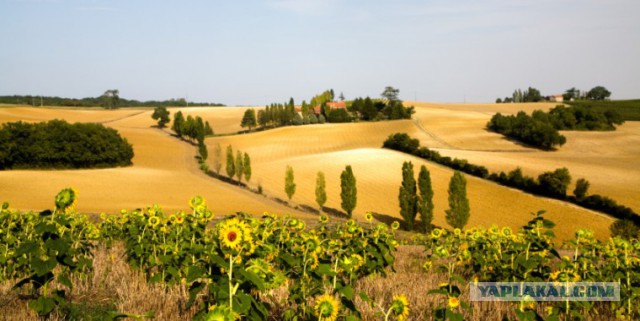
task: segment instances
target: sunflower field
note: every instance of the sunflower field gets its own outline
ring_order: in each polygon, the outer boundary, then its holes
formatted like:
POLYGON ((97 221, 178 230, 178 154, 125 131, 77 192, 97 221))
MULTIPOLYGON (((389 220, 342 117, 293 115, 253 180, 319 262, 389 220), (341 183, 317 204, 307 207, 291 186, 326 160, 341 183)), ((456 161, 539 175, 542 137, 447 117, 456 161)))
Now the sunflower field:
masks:
MULTIPOLYGON (((13 289, 29 293, 29 306, 44 318, 55 310, 63 313, 69 304, 64 293, 73 289, 69 275, 73 273, 90 274, 92 265, 92 248, 98 243, 124 242, 127 261, 131 266, 144 272, 149 282, 171 285, 175 283, 187 284, 190 299, 186 304, 187 308, 197 305, 194 320, 267 320, 269 311, 268 296, 277 288, 286 286, 291 305, 283 317, 288 320, 360 320, 360 314, 354 302, 356 298, 370 301, 365 293, 355 293, 353 285, 358 279, 373 275, 385 275, 394 262, 394 252, 398 245, 392 230, 385 224, 363 226, 351 220, 338 224, 330 224, 327 215, 320 215, 317 227, 307 228, 305 222, 295 218, 265 213, 261 219, 239 214, 213 223, 214 216, 202 198, 194 197, 189 203, 191 211, 167 215, 157 206, 129 212, 124 210, 117 215, 101 215, 99 222, 94 223, 73 211, 77 193, 72 189, 65 189, 56 198, 56 210, 39 213, 23 213, 9 210, 5 202, 0 213, 0 241, 3 247, 0 251, 0 281, 19 279, 13 289)), ((385 318, 395 315, 401 319, 407 315, 408 303, 398 298, 386 312, 385 318)))
MULTIPOLYGON (((428 309, 432 320, 477 320, 477 302, 470 302, 467 290, 471 282, 568 282, 577 281, 620 282, 621 300, 617 302, 537 302, 524 298, 521 302, 507 303, 512 312, 502 319, 533 320, 565 320, 598 319, 603 316, 636 321, 640 314, 640 241, 615 238, 600 242, 587 230, 577 230, 574 239, 556 245, 553 231, 554 223, 544 218, 544 212, 534 213, 530 222, 516 231, 506 227, 499 227, 445 230, 440 228, 400 241, 396 238, 400 224, 374 223, 372 214, 365 215, 366 222, 360 223, 351 220, 336 222, 321 214, 316 222, 306 222, 297 218, 266 213, 259 217, 242 214, 221 218, 216 217, 200 196, 189 200, 189 210, 166 215, 159 206, 91 217, 73 211, 78 195, 74 189, 68 188, 56 195, 54 210, 39 213, 14 211, 5 203, 0 211, 0 282, 12 282, 13 288, 35 313, 44 318, 54 314, 64 317, 73 305, 74 280, 90 278, 93 272, 94 250, 99 246, 123 245, 126 264, 143 275, 146 281, 164 287, 179 286, 187 291, 184 306, 192 320, 273 320, 273 296, 285 294, 286 307, 279 318, 286 320, 408 320, 416 306, 407 297, 415 299, 415 292, 395 293, 382 301, 378 294, 357 290, 359 281, 395 274, 394 265, 399 242, 417 244, 424 250, 421 256, 413 258, 425 279, 439 274, 446 281, 420 295, 432 297, 435 306, 428 309), (362 315, 363 304, 376 313, 362 315)), ((115 312, 112 319, 152 317, 152 313, 134 316, 115 312)))

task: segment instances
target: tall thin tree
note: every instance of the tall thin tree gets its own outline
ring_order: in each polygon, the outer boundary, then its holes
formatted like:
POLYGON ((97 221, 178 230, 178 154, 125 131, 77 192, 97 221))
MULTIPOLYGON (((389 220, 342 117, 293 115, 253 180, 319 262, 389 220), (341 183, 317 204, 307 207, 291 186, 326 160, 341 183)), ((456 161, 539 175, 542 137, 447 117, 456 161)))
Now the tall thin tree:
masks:
POLYGON ((285 191, 287 195, 289 200, 291 200, 291 199, 295 193, 296 189, 296 185, 294 181, 294 172, 292 167, 288 165, 287 166, 285 176, 285 191))
POLYGON ((240 183, 241 182, 244 174, 244 164, 243 153, 239 150, 238 149, 236 153, 235 164, 235 168, 237 179, 240 183))
POLYGON ((244 176, 246 181, 249 182, 251 178, 252 174, 251 161, 249 154, 245 152, 244 155, 244 162, 243 166, 244 170, 244 176))
POLYGON ((352 169, 349 164, 341 174, 341 205, 342 209, 346 211, 349 218, 351 218, 357 203, 357 194, 356 179, 353 173, 352 169))
POLYGON ((322 212, 323 207, 327 200, 326 187, 325 176, 323 172, 319 171, 317 174, 316 181, 316 188, 315 190, 316 202, 319 206, 320 212, 322 212))
POLYGON ((456 171, 450 180, 449 189, 449 209, 447 209, 445 217, 448 224, 455 228, 463 228, 468 222, 470 215, 470 208, 468 199, 466 193, 466 179, 460 172, 456 171))
POLYGON ((221 157, 222 157, 221 147, 219 143, 216 143, 213 154, 214 158, 213 160, 214 168, 217 175, 218 173, 219 176, 222 165, 222 161, 221 157))
POLYGON ((227 176, 232 179, 235 175, 236 171, 235 168, 235 164, 232 146, 228 145, 226 152, 226 168, 227 176))
POLYGON ((424 165, 422 165, 419 173, 418 182, 419 191, 418 206, 418 210, 420 214, 421 223, 424 231, 430 231, 433 219, 433 212, 434 206, 433 199, 434 193, 432 188, 432 184, 429 171, 427 169, 424 165))
POLYGON ((399 197, 400 213, 404 220, 409 231, 413 230, 415 218, 417 213, 417 193, 416 182, 414 177, 413 164, 410 162, 404 162, 402 166, 402 177, 403 177, 401 185, 399 189, 399 197))

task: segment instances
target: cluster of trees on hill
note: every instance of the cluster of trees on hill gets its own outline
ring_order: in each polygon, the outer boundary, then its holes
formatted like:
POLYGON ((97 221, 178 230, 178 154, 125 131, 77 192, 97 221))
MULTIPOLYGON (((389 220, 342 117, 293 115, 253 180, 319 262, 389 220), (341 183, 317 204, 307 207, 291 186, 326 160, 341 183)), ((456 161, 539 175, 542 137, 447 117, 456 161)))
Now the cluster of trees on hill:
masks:
POLYGON ((374 100, 368 97, 364 98, 365 99, 359 97, 352 102, 348 108, 352 113, 356 119, 366 121, 390 120, 405 119, 410 119, 412 114, 415 112, 413 106, 409 107, 405 107, 401 101, 394 101, 390 100, 386 103, 381 100, 374 100))
POLYGON ((615 125, 621 125, 624 121, 622 116, 614 110, 609 110, 603 111, 580 106, 576 106, 566 107, 559 105, 550 110, 548 113, 541 110, 535 110, 530 117, 523 110, 514 115, 503 115, 499 113, 495 114, 487 124, 488 129, 502 134, 506 136, 543 149, 552 149, 556 146, 561 146, 566 142, 566 138, 557 131, 560 130, 615 130, 615 125))
POLYGON ((199 144, 203 144, 205 136, 214 134, 213 130, 208 121, 204 122, 200 116, 193 117, 189 115, 185 118, 182 112, 178 111, 175 115, 172 127, 177 136, 181 138, 186 137, 192 140, 194 140, 199 144))
POLYGON ((89 97, 80 99, 45 96, 25 95, 0 96, 0 103, 7 104, 13 104, 39 106, 56 106, 79 107, 95 107, 100 106, 109 109, 113 109, 121 107, 153 107, 157 106, 172 107, 170 106, 182 107, 191 105, 198 106, 224 106, 224 104, 214 103, 189 102, 183 98, 174 99, 159 101, 154 100, 148 101, 143 101, 124 99, 119 96, 119 90, 115 89, 108 89, 103 95, 96 97, 89 97))
MULTIPOLYGON (((341 191, 340 195, 341 199, 341 207, 346 213, 348 218, 351 218, 354 210, 357 204, 357 193, 356 178, 350 165, 347 165, 342 172, 340 177, 341 191)), ((323 207, 327 200, 325 176, 323 172, 318 172, 316 179, 316 186, 315 191, 316 201, 322 213, 323 207)), ((287 165, 285 175, 284 190, 290 202, 296 191, 296 187, 294 171, 291 166, 287 165)))
POLYGON ((571 202, 586 208, 606 213, 616 218, 630 221, 640 227, 640 216, 630 208, 620 204, 610 198, 595 194, 588 196, 589 182, 583 178, 578 180, 572 195, 568 195, 567 190, 571 183, 571 176, 568 169, 562 168, 540 174, 537 179, 523 175, 522 170, 518 168, 508 173, 503 172, 495 173, 490 173, 485 167, 468 163, 468 161, 455 158, 443 157, 439 153, 420 146, 420 142, 405 133, 397 133, 389 136, 387 140, 383 143, 383 147, 407 153, 466 173, 475 176, 486 179, 533 194, 545 196, 571 202))
POLYGON ((487 128, 492 131, 497 132, 516 140, 520 141, 529 145, 549 150, 562 145, 566 142, 566 138, 562 135, 549 123, 539 120, 528 115, 523 110, 514 115, 503 115, 499 113, 495 114, 487 124, 487 128))
MULTIPOLYGON (((293 125, 321 124, 326 122, 335 123, 351 122, 355 120, 369 121, 403 119, 410 119, 415 107, 404 107, 402 101, 398 98, 399 90, 392 87, 386 87, 382 95, 383 99, 357 98, 353 102, 343 102, 346 108, 338 107, 332 108, 330 103, 335 99, 333 89, 327 90, 313 97, 309 103, 302 101, 299 112, 292 97, 287 103, 272 103, 256 113, 254 109, 247 109, 241 122, 241 126, 250 130, 255 127, 266 128, 293 125)), ((344 96, 341 92, 340 99, 344 101, 344 96)))
POLYGON ((131 160, 134 155, 133 149, 126 139, 121 137, 115 129, 105 127, 101 124, 89 123, 79 123, 71 124, 61 120, 52 120, 52 121, 32 124, 23 122, 5 123, 0 130, 0 169, 39 168, 99 168, 131 165, 131 160))
MULTIPOLYGON (((597 86, 586 92, 578 90, 574 87, 566 90, 562 96, 564 101, 583 100, 604 100, 610 98, 611 92, 602 86, 597 86)), ((515 103, 530 102, 551 101, 551 96, 542 96, 539 90, 529 86, 527 90, 515 89, 511 97, 499 98, 496 99, 496 103, 515 103)))

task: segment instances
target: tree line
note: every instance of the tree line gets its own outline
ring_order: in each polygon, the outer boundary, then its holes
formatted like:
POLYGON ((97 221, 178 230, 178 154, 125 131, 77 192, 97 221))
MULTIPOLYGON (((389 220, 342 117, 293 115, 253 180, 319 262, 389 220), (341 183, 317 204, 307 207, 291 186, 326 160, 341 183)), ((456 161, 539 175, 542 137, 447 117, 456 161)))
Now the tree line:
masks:
MULTIPOLYGON (((426 233, 432 229, 432 223, 434 216, 433 211, 434 207, 433 198, 434 194, 430 174, 425 165, 421 165, 417 183, 414 175, 413 164, 410 162, 403 162, 402 169, 402 180, 398 196, 400 209, 400 213, 405 223, 407 230, 412 231, 417 227, 426 233), (416 226, 416 218, 419 213, 421 225, 416 226)), ((466 179, 459 171, 455 171, 449 182, 448 195, 449 208, 445 212, 445 218, 448 224, 455 228, 464 228, 468 222, 470 215, 470 206, 466 191, 466 179)))
POLYGON ((34 168, 44 169, 57 168, 101 168, 131 165, 134 154, 131 144, 114 129, 105 127, 101 124, 91 123, 80 123, 70 124, 62 120, 51 120, 51 121, 31 124, 22 122, 4 123, 0 129, 0 169, 11 169, 34 168))
MULTIPOLYGON (((405 133, 397 133, 389 136, 383 144, 383 147, 407 153, 460 171, 478 177, 490 180, 500 184, 521 190, 536 195, 550 197, 573 203, 586 208, 602 212, 624 221, 629 221, 640 227, 640 216, 630 208, 620 204, 608 197, 595 194, 588 196, 589 183, 585 178, 578 179, 572 196, 567 193, 572 179, 568 169, 562 168, 540 174, 537 179, 523 175, 522 170, 517 168, 510 172, 491 173, 483 166, 471 164, 466 160, 442 156, 437 152, 421 146, 419 140, 412 138, 405 133)), ((627 224, 623 222, 619 224, 627 224)))
POLYGON ((499 113, 495 114, 487 124, 487 128, 492 131, 500 133, 506 136, 520 141, 529 145, 544 149, 549 150, 562 145, 566 142, 566 138, 557 131, 562 130, 615 130, 615 126, 624 123, 622 116, 616 111, 611 109, 604 111, 581 106, 576 106, 566 107, 559 105, 547 112, 540 110, 534 110, 531 116, 522 111, 519 112, 515 115, 503 115, 499 113))
MULTIPOLYGON (((522 89, 516 89, 509 98, 509 96, 503 98, 497 98, 495 103, 519 103, 530 102, 553 101, 551 96, 542 96, 539 90, 533 87, 529 87, 523 91, 522 89)), ((610 98, 611 92, 602 86, 596 86, 588 91, 581 91, 573 87, 567 90, 563 94, 563 101, 590 100, 600 100, 600 101, 610 98)))
POLYGON ((109 89, 103 94, 97 97, 90 97, 78 99, 76 98, 67 98, 55 96, 20 95, 0 96, 0 104, 12 104, 38 106, 53 106, 76 107, 95 107, 99 106, 108 109, 115 109, 121 107, 155 107, 159 106, 170 107, 185 107, 190 105, 195 106, 225 106, 224 104, 216 103, 190 102, 183 98, 164 100, 155 100, 143 101, 121 98, 117 89, 109 89))

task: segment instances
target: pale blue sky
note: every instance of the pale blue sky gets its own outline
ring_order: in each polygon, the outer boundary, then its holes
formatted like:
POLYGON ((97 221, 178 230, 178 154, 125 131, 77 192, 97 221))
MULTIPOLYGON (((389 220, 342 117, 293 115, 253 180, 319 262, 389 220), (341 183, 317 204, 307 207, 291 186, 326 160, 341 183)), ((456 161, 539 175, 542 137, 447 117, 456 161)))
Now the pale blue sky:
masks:
POLYGON ((640 0, 435 0, 431 1, 375 0, 341 0, 159 1, 137 0, 0 0, 0 95, 20 94, 49 95, 78 98, 99 96, 107 89, 119 89, 122 97, 143 100, 185 97, 192 101, 220 102, 230 105, 281 102, 292 96, 299 102, 330 87, 350 99, 359 96, 378 96, 387 85, 399 88, 401 99, 450 102, 489 102, 512 93, 515 88, 537 87, 545 95, 559 93, 574 86, 585 90, 601 84, 613 92, 613 99, 640 98, 640 0))

